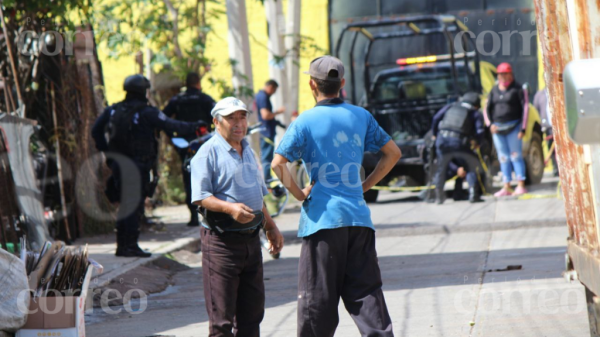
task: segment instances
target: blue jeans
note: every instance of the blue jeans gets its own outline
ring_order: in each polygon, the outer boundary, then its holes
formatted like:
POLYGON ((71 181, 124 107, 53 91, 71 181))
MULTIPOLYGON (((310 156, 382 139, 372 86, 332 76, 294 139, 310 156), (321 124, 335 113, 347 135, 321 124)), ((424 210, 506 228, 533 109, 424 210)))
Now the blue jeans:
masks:
MULTIPOLYGON (((261 161, 265 182, 272 178, 271 173, 271 163, 273 159, 274 155, 274 151, 275 149, 274 145, 268 143, 265 139, 261 137, 260 141, 261 161)), ((273 143, 274 143, 274 139, 270 139, 273 143)))
POLYGON ((496 150, 497 151, 504 183, 510 183, 512 179, 512 173, 514 168, 517 181, 524 181, 526 176, 524 160, 522 154, 522 140, 518 138, 518 134, 521 130, 520 125, 517 125, 508 135, 493 134, 493 139, 496 150))

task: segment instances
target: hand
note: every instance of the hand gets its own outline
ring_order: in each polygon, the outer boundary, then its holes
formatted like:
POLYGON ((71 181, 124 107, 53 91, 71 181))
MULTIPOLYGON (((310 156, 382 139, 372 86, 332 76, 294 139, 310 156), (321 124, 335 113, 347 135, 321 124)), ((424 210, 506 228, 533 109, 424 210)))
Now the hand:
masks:
POLYGON ((461 178, 465 178, 467 173, 463 167, 459 167, 457 171, 457 176, 461 178))
POLYGON ((275 113, 277 114, 281 114, 285 112, 286 108, 285 110, 285 107, 281 106, 283 107, 281 107, 278 109, 277 109, 275 113))
POLYGON ((273 225, 268 228, 269 229, 265 228, 265 232, 269 245, 268 249, 270 253, 274 255, 280 253, 283 247, 284 243, 284 239, 277 226, 273 222, 273 225))
POLYGON ((303 189, 302 188, 303 198, 300 200, 299 198, 299 201, 302 201, 306 200, 310 194, 315 183, 314 180, 311 184, 303 189))
POLYGON ((241 203, 233 203, 230 210, 229 214, 234 218, 234 220, 240 223, 245 224, 253 220, 255 216, 256 215, 252 214, 253 210, 247 206, 241 203))
POLYGON ((494 124, 493 123, 490 127, 490 129, 491 133, 496 134, 498 131, 498 127, 494 124))
POLYGON ((524 133, 525 132, 521 131, 518 133, 518 139, 522 139, 524 135, 524 133))

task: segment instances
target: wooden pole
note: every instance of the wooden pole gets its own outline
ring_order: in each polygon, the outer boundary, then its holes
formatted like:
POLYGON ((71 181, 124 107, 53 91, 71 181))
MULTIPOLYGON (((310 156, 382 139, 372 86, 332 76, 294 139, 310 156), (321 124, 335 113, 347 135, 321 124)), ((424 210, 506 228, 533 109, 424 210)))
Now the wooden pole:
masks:
POLYGON ((62 170, 59 139, 58 126, 56 111, 56 105, 55 96, 54 83, 51 83, 52 114, 54 127, 54 132, 57 163, 58 177, 61 205, 65 228, 68 240, 71 241, 71 236, 68 221, 66 206, 66 202, 64 192, 64 184, 62 174, 62 170))
MULTIPOLYGON (((2 8, 0 6, 0 18, 2 25, 2 27, 7 45, 7 48, 9 56, 12 71, 15 83, 17 94, 19 100, 19 104, 23 106, 23 110, 19 117, 25 117, 25 109, 24 102, 19 82, 15 59, 13 52, 12 45, 9 37, 8 30, 6 26, 5 20, 2 8)), ((2 1, 0 1, 0 4, 2 4, 2 1)))

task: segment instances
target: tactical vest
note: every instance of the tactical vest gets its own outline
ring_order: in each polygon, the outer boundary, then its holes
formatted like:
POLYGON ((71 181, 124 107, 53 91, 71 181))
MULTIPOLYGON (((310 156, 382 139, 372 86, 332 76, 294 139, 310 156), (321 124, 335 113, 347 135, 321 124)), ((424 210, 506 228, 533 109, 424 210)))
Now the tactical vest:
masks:
POLYGON ((469 115, 471 110, 470 110, 459 103, 453 105, 445 114, 439 126, 439 130, 444 130, 456 132, 461 134, 465 136, 469 136, 473 134, 474 124, 469 115))
POLYGON ((491 115, 492 122, 508 122, 522 119, 524 107, 523 106, 522 98, 524 94, 523 89, 518 83, 514 82, 503 93, 496 84, 492 89, 489 98, 493 106, 492 111, 488 111, 491 115))
POLYGON ((189 122, 195 122, 199 120, 203 121, 209 125, 212 123, 211 109, 206 107, 203 100, 202 96, 200 94, 192 93, 183 93, 178 96, 177 103, 177 120, 189 122))
POLYGON ((121 102, 114 107, 114 111, 111 115, 109 120, 108 127, 109 138, 108 142, 109 150, 115 152, 123 154, 132 158, 136 153, 137 147, 133 138, 133 120, 135 113, 147 106, 147 103, 138 103, 134 105, 127 102, 121 102))

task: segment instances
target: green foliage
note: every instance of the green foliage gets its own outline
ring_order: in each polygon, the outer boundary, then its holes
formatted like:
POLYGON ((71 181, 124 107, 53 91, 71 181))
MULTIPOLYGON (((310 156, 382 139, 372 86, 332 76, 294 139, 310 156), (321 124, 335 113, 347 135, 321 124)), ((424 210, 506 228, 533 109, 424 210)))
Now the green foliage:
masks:
POLYGON ((153 50, 152 65, 168 66, 178 77, 184 78, 186 73, 194 71, 203 76, 209 71, 211 61, 205 55, 207 35, 212 31, 211 21, 217 18, 224 12, 217 8, 206 8, 207 0, 183 1, 179 0, 124 0, 117 2, 106 0, 97 0, 94 13, 95 33, 101 43, 106 43, 112 57, 130 56, 134 52, 148 48, 153 50))

